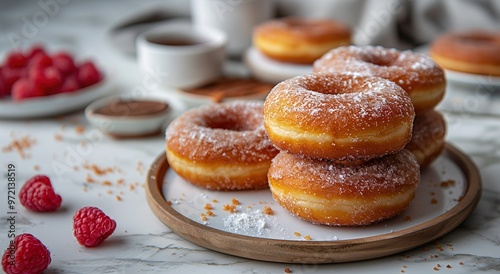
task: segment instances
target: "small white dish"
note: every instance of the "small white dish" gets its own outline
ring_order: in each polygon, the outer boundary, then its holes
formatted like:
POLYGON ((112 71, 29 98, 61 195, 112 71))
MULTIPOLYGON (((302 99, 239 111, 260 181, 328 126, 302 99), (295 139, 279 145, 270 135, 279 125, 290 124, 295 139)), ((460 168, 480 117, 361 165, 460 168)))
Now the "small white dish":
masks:
POLYGON ((87 106, 85 113, 86 118, 91 125, 109 135, 116 138, 133 138, 150 136, 161 133, 173 118, 173 110, 171 105, 167 100, 154 97, 143 97, 138 98, 130 97, 126 97, 122 95, 114 95, 98 100, 87 106), (150 113, 143 113, 139 114, 133 112, 136 105, 139 108, 138 102, 144 102, 147 101, 165 105, 165 109, 158 109, 154 112, 150 113), (101 111, 105 107, 115 112, 111 114, 107 114, 101 111), (128 104, 114 105, 110 105, 117 102, 124 102, 128 104))
POLYGON ((287 63, 276 61, 269 58, 263 55, 259 50, 254 47, 250 47, 245 54, 244 61, 253 76, 258 79, 267 82, 276 84, 282 81, 293 77, 311 73, 314 71, 312 65, 303 65, 287 63))
POLYGON ((107 74, 101 81, 93 85, 74 92, 57 94, 43 97, 28 98, 21 101, 14 101, 10 98, 0 99, 0 118, 14 119, 33 118, 39 118, 52 116, 66 113, 80 109, 82 109, 90 103, 101 97, 112 94, 115 90, 113 88, 113 83, 107 74))

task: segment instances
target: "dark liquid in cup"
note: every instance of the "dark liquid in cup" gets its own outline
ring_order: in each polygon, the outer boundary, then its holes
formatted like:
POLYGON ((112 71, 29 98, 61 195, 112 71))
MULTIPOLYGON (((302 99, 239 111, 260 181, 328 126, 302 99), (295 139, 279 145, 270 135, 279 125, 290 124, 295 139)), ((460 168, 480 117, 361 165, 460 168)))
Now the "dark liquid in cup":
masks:
POLYGON ((190 38, 153 38, 155 39, 150 39, 150 42, 157 44, 168 46, 190 46, 199 45, 207 42, 200 39, 190 38))

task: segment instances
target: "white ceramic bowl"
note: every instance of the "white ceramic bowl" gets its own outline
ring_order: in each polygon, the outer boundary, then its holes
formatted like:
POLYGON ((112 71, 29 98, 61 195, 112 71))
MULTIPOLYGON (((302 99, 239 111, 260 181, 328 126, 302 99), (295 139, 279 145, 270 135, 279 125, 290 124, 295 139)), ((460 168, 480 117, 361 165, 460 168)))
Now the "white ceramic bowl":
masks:
POLYGON ((164 99, 152 97, 128 98, 118 95, 103 98, 92 103, 85 108, 85 115, 89 123, 96 128, 109 135, 119 138, 142 137, 161 133, 172 120, 174 115, 170 103, 164 99), (125 109, 122 115, 113 115, 113 116, 96 113, 97 110, 116 100, 126 100, 131 100, 135 99, 140 100, 153 100, 166 103, 169 107, 164 111, 146 115, 135 116, 127 115, 127 111, 125 109))

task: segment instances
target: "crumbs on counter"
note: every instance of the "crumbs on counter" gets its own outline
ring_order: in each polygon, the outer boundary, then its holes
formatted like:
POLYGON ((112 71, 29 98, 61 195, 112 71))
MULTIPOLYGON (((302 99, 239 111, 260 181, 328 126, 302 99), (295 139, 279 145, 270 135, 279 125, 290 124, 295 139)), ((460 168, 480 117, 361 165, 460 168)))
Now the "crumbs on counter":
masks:
POLYGON ((61 134, 57 133, 55 134, 54 135, 54 139, 57 141, 63 141, 63 136, 61 134))
POLYGON ((75 128, 75 132, 80 135, 84 133, 86 129, 85 130, 85 126, 81 125, 77 125, 75 128))
POLYGON ((9 152, 15 151, 19 154, 22 159, 26 159, 30 157, 30 156, 27 152, 27 150, 31 148, 35 143, 36 145, 36 140, 27 135, 16 139, 13 133, 11 133, 11 138, 13 139, 10 143, 3 147, 2 148, 2 152, 6 153, 9 152))
POLYGON ((293 273, 293 271, 289 268, 288 267, 284 269, 284 272, 287 273, 293 273))
POLYGON ((144 174, 145 171, 144 166, 142 162, 143 161, 138 161, 136 165, 136 169, 140 174, 144 174))
POLYGON ((116 170, 114 168, 108 167, 100 167, 95 164, 84 163, 83 166, 83 168, 87 170, 91 170, 95 175, 100 175, 98 176, 104 175, 108 173, 114 173, 116 170))
POLYGON ((238 201, 236 198, 232 198, 231 202, 232 202, 233 205, 240 205, 239 199, 238 201))
POLYGON ((304 240, 309 241, 312 239, 310 235, 305 235, 303 238, 304 240))

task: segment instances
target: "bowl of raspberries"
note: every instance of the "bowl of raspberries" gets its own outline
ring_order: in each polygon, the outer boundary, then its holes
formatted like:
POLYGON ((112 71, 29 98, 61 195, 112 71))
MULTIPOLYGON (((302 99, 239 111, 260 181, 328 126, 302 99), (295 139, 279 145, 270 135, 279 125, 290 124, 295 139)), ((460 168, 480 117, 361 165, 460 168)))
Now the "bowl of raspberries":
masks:
POLYGON ((22 117, 54 114, 75 109, 77 107, 83 107, 105 93, 101 88, 106 80, 103 71, 91 60, 77 60, 73 54, 63 50, 50 52, 40 45, 34 45, 25 50, 13 50, 6 53, 4 59, 0 63, 0 117, 22 117))

